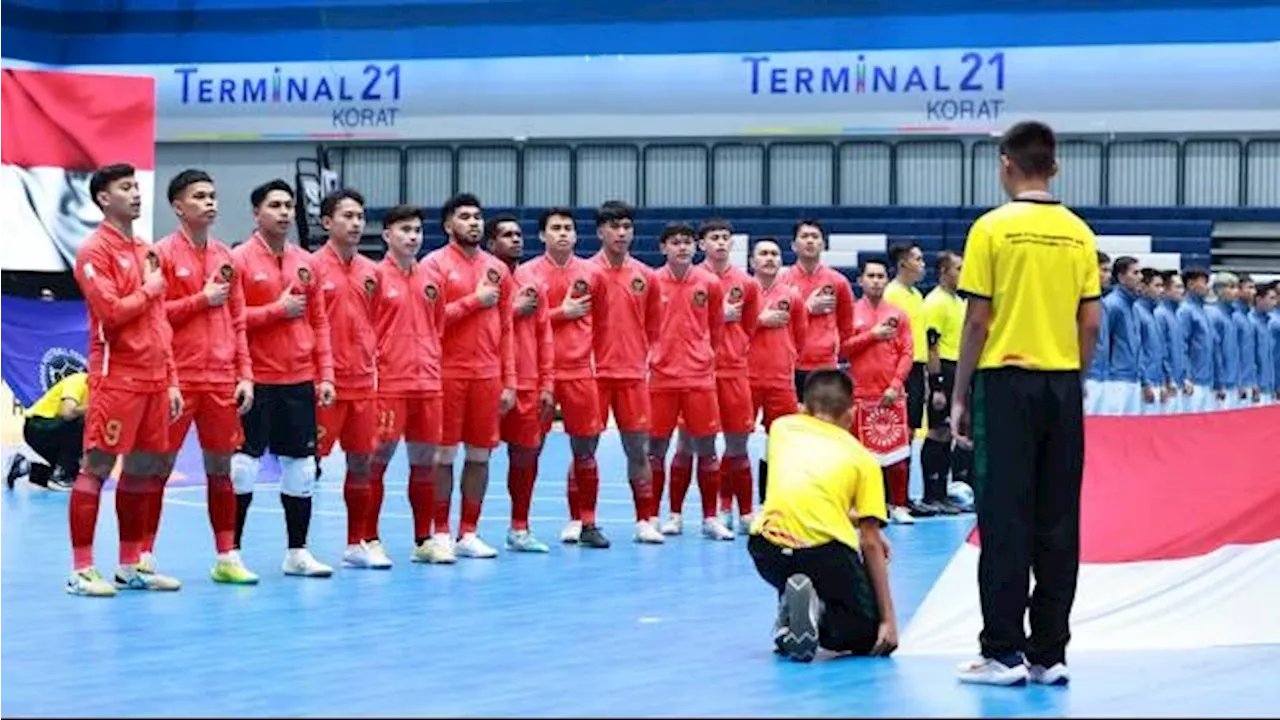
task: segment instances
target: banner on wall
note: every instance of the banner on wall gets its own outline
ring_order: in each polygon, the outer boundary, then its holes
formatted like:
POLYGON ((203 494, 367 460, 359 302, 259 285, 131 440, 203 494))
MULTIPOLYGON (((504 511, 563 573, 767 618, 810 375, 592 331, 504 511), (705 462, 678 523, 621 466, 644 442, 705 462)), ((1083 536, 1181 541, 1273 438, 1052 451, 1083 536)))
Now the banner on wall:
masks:
POLYGON ((0 358, 3 379, 23 406, 28 407, 66 375, 87 370, 86 349, 88 337, 87 314, 82 301, 47 301, 6 296, 0 297, 0 320, 4 341, 4 351, 0 358))
MULTIPOLYGON (((103 218, 89 193, 89 180, 95 168, 120 162, 134 164, 143 198, 154 196, 155 138, 157 95, 155 77, 5 69, 1 86, 3 121, 0 148, 0 209, 6 222, 0 268, 7 271, 70 272, 81 243, 103 218)), ((148 210, 135 222, 135 233, 150 240, 152 216, 148 210)))
POLYGON ((712 137, 772 134, 996 133, 1019 119, 1037 118, 1070 133, 1149 132, 1247 132, 1280 129, 1280 43, 1254 43, 786 53, 549 57, 355 62, 103 67, 97 71, 152 75, 156 81, 161 142, 368 139, 539 139, 599 137, 712 137))

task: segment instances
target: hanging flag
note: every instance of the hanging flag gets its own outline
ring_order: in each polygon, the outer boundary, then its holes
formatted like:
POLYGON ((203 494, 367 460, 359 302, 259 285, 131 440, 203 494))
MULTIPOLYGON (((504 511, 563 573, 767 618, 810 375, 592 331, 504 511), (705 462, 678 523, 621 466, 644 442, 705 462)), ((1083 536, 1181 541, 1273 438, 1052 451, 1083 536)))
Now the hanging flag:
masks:
POLYGON ((44 301, 7 296, 0 297, 0 327, 4 340, 4 351, 0 358, 0 369, 15 398, 27 408, 66 375, 87 370, 86 353, 88 334, 87 316, 83 301, 44 301))
MULTIPOLYGON (((1072 619, 1070 651, 1182 649, 1280 642, 1280 469, 1275 449, 1280 446, 1280 405, 1210 413, 1143 417, 1089 417, 1086 421, 1086 463, 1082 498, 1080 574, 1072 619)), ((903 633, 900 653, 976 655, 982 622, 976 579, 981 539, 975 530, 952 558, 903 633)))
POLYGON ((0 208, 6 223, 0 267, 7 271, 70 272, 81 243, 103 218, 89 194, 87 185, 94 170, 109 163, 133 164, 145 204, 143 216, 135 223, 135 235, 152 240, 151 202, 155 195, 155 78, 88 74, 53 71, 4 69, 0 91, 4 121, 0 128, 0 208))

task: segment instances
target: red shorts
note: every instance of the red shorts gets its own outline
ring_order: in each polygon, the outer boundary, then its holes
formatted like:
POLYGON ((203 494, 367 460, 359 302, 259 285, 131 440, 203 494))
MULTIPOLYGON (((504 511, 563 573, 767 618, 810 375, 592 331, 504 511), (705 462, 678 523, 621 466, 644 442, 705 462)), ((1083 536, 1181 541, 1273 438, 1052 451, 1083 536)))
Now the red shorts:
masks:
POLYGON ((402 437, 406 442, 435 445, 439 445, 441 440, 442 398, 439 394, 428 396, 404 397, 381 396, 377 399, 379 439, 380 443, 397 443, 402 437))
POLYGON ((651 424, 651 400, 647 382, 640 379, 597 378, 598 399, 601 422, 601 427, 607 426, 610 410, 612 410, 615 423, 621 433, 649 433, 651 424))
POLYGON ((184 404, 182 413, 177 420, 168 426, 168 451, 175 454, 179 451, 193 422, 196 427, 201 450, 216 454, 232 454, 243 444, 244 434, 234 395, 234 385, 214 390, 182 390, 184 404))
POLYGON ((512 446, 524 448, 537 448, 541 446, 545 430, 550 424, 550 419, 543 416, 540 410, 540 390, 517 390, 515 406, 501 418, 500 436, 502 441, 512 446))
POLYGON ((500 438, 500 406, 503 387, 501 378, 471 379, 445 378, 442 384, 442 420, 441 443, 442 447, 453 447, 461 443, 478 448, 492 449, 498 446, 500 438))
MULTIPOLYGON (((554 383, 555 402, 560 406, 565 432, 572 437, 591 437, 599 435, 603 427, 601 419, 601 400, 596 379, 585 378, 584 379, 558 380, 554 383)), ((544 434, 549 430, 551 420, 549 418, 543 430, 544 434)))
POLYGON ((337 401, 328 407, 317 405, 317 457, 329 456, 336 442, 340 441, 345 452, 355 454, 371 454, 376 450, 379 432, 377 399, 373 397, 337 401))
POLYGON ((652 437, 663 438, 670 438, 679 422, 683 420, 682 426, 692 438, 710 437, 720 433, 719 409, 715 391, 711 389, 663 389, 651 391, 652 420, 650 433, 652 437))
POLYGON ((752 387, 753 418, 763 412, 763 427, 767 433, 773 422, 779 418, 799 411, 795 390, 791 388, 769 387, 752 387))
POLYGON ((716 378, 716 394, 722 431, 731 434, 750 434, 755 428, 755 417, 749 378, 745 377, 716 378))
POLYGON ((144 392, 114 388, 102 388, 99 382, 91 388, 86 419, 84 443, 85 450, 98 450, 116 455, 122 455, 134 452, 166 453, 169 445, 169 408, 168 391, 144 392))

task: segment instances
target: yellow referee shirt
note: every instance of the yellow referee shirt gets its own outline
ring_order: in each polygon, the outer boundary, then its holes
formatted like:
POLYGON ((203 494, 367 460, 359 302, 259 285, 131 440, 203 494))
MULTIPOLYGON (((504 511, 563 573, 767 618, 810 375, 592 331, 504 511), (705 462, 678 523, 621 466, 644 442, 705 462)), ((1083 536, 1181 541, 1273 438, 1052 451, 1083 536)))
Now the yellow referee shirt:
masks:
POLYGON ((884 300, 898 307, 906 314, 911 325, 913 344, 913 360, 917 363, 924 363, 928 361, 927 331, 924 313, 924 297, 916 287, 909 287, 893 279, 887 285, 884 292, 884 300))
POLYGON ((57 419, 59 414, 64 399, 74 400, 80 407, 84 407, 87 399, 88 385, 88 373, 74 373, 65 377, 57 383, 27 409, 23 416, 27 418, 57 419))
POLYGON ((770 428, 768 443, 769 472, 767 497, 750 530, 779 546, 797 549, 814 547, 834 541, 858 550, 859 540, 849 513, 853 508, 860 517, 872 517, 888 522, 882 473, 878 462, 847 430, 805 414, 794 414, 777 419, 770 428))
POLYGON ((966 307, 965 301, 956 293, 949 291, 938 285, 924 299, 924 311, 926 330, 932 329, 938 332, 940 336, 937 346, 938 353, 941 360, 957 362, 959 358, 960 345, 966 307))
POLYGON ((958 290, 968 296, 989 299, 993 307, 991 328, 977 368, 985 369, 1011 366, 1044 371, 1080 370, 1080 352, 1076 318, 1080 303, 1100 297, 1095 235, 1086 223, 1058 202, 1020 199, 993 209, 975 221, 968 236, 958 290))

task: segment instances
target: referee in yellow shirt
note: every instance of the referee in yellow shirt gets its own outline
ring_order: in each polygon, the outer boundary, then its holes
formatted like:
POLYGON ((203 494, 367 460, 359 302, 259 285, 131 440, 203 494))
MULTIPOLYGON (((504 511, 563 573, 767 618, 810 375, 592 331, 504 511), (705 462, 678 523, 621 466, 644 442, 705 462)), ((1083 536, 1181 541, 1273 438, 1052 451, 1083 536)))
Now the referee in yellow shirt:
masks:
POLYGON ((815 370, 808 375, 803 391, 804 413, 777 418, 769 432, 770 491, 750 529, 748 548, 761 577, 780 594, 774 640, 778 652, 796 661, 809 662, 820 648, 860 655, 888 655, 897 647, 897 627, 888 578, 888 546, 880 531, 888 519, 880 463, 851 435, 853 381, 839 370, 815 370))
POLYGON ((926 400, 928 424, 928 431, 921 450, 921 459, 924 493, 922 503, 929 510, 948 515, 958 514, 962 508, 949 500, 948 477, 966 484, 970 484, 971 451, 958 447, 953 451, 949 426, 951 394, 954 388, 955 370, 959 356, 961 336, 965 313, 965 302, 959 295, 957 290, 964 259, 954 251, 942 251, 936 261, 938 284, 925 298, 923 312, 926 329, 929 379, 929 396, 926 400))
POLYGON ((49 464, 32 463, 17 453, 7 479, 10 488, 25 468, 29 468, 29 480, 32 484, 52 490, 69 490, 78 472, 81 458, 85 411, 88 392, 88 374, 81 372, 69 374, 59 381, 25 411, 23 433, 25 442, 49 464))
POLYGON ((978 578, 984 627, 980 635, 981 659, 959 668, 960 681, 992 685, 1061 684, 1068 682, 1065 650, 1070 637, 1069 618, 1076 591, 1080 550, 1080 499, 1084 459, 1084 425, 1081 369, 1089 366, 1101 322, 1095 236, 1087 224, 1049 194, 1049 181, 1057 172, 1055 135, 1049 127, 1037 122, 1022 122, 1007 130, 1000 143, 1001 182, 1011 201, 975 220, 968 236, 958 289, 969 298, 952 403, 951 427, 958 443, 974 448, 974 485, 981 549, 978 578), (1028 597, 1032 569, 1036 580, 1035 592, 1028 597), (1031 636, 1024 630, 1029 608, 1031 636))
MULTIPOLYGON (((923 295, 916 286, 925 276, 924 254, 919 246, 910 242, 894 243, 888 250, 889 259, 895 270, 894 279, 886 285, 883 299, 901 309, 908 317, 912 331, 913 347, 913 364, 906 381, 908 423, 913 434, 922 428, 929 387, 927 381, 927 364, 929 356, 923 295)), ((936 515, 939 510, 926 503, 911 501, 908 506, 912 516, 926 517, 936 515)), ((908 469, 912 462, 908 457, 908 469)))

